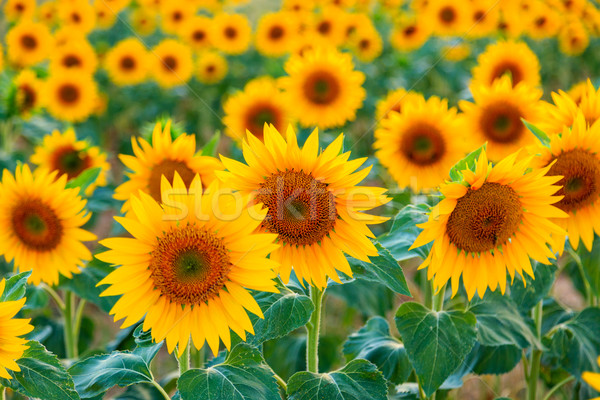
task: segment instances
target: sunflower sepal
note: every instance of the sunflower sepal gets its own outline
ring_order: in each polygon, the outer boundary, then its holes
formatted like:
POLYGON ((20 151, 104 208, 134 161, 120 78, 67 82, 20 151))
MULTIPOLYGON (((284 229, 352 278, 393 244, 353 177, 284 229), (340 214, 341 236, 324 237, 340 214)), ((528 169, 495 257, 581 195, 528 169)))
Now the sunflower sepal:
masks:
POLYGON ((549 147, 550 145, 550 137, 543 131, 535 125, 529 122, 524 119, 521 119, 523 123, 531 133, 533 133, 536 137, 544 146, 549 147))
POLYGON ((460 182, 465 185, 463 172, 466 170, 471 170, 471 166, 476 164, 483 149, 484 153, 487 149, 487 142, 481 146, 456 163, 450 170, 449 174, 451 181, 456 182, 460 182))

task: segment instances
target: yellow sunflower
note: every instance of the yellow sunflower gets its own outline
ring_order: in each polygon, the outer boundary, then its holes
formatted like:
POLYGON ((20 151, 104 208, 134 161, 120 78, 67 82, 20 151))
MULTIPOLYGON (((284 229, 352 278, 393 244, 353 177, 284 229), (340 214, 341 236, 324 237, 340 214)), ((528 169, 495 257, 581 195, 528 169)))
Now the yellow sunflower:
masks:
POLYGON ((133 85, 141 83, 146 80, 148 73, 148 65, 152 59, 141 42, 135 38, 129 38, 119 42, 109 50, 104 59, 104 65, 112 81, 118 85, 133 85))
POLYGON ((167 348, 170 353, 178 346, 179 355, 183 354, 191 335, 194 346, 200 350, 206 341, 214 355, 218 355, 220 339, 229 350, 231 343, 230 328, 245 341, 246 332, 255 333, 246 310, 262 318, 262 311, 247 289, 276 292, 274 268, 278 265, 267 255, 278 247, 273 242, 277 235, 256 232, 267 211, 257 206, 250 208, 240 207, 240 202, 246 200, 219 186, 217 180, 204 191, 198 176, 188 185, 176 174, 172 186, 163 176, 162 183, 162 204, 143 192, 131 197, 132 211, 117 220, 133 237, 129 238, 111 238, 99 242, 110 250, 95 256, 101 260, 121 266, 100 281, 99 285, 111 284, 101 296, 121 296, 109 313, 117 320, 125 318, 122 328, 133 325, 143 318, 143 330, 150 330, 154 341, 159 342, 166 338, 167 348), (236 218, 222 218, 234 214, 236 218))
POLYGON ((468 12, 467 22, 465 26, 467 30, 466 34, 472 37, 477 38, 489 36, 493 34, 497 28, 498 23, 500 19, 500 6, 493 0, 473 0, 470 8, 468 12))
POLYGON ((588 81, 581 81, 577 83, 571 86, 571 87, 567 92, 568 96, 574 101, 576 105, 579 105, 584 97, 587 90, 588 85, 588 81))
POLYGON ((228 64, 226 59, 218 53, 213 51, 205 51, 197 58, 196 74, 196 78, 201 82, 205 84, 214 84, 222 81, 227 74, 228 70, 228 64))
MULTIPOLYGON (((586 371, 582 373, 582 379, 595 390, 599 392, 600 392, 600 373, 597 373, 586 371)), ((600 356, 597 360, 597 363, 600 367, 600 356)), ((598 398, 590 399, 593 400, 599 400, 600 398, 599 396, 598 398)))
POLYGON ((21 19, 30 19, 34 16, 36 9, 36 0, 7 0, 3 7, 5 17, 8 22, 13 22, 17 21, 21 19))
POLYGON ((96 24, 96 13, 93 6, 86 0, 72 0, 70 1, 60 1, 56 3, 58 17, 63 26, 67 26, 72 27, 86 34, 92 31, 96 24))
POLYGON ((396 89, 389 92, 384 99, 379 100, 376 105, 376 121, 379 122, 389 115, 393 111, 400 113, 402 111, 404 103, 411 102, 416 103, 418 97, 422 98, 422 95, 413 91, 407 91, 401 87, 400 89, 396 89))
POLYGON ((164 32, 174 34, 180 30, 184 24, 193 18, 196 12, 196 8, 191 1, 183 0, 171 0, 161 4, 160 10, 161 18, 161 26, 164 32))
POLYGON ((164 176, 172 183, 175 171, 188 186, 196 175, 200 176, 204 185, 208 185, 216 179, 215 171, 224 168, 217 158, 196 155, 196 141, 194 135, 181 134, 174 141, 171 136, 171 124, 169 120, 163 130, 160 123, 156 123, 152 136, 152 144, 141 138, 132 137, 132 145, 134 156, 122 154, 119 158, 131 171, 126 174, 130 180, 123 183, 115 189, 114 199, 125 201, 122 208, 123 212, 131 210, 130 197, 141 191, 147 193, 157 201, 161 200, 161 177, 164 176))
POLYGON ((248 20, 243 14, 234 14, 220 13, 213 18, 212 30, 211 35, 215 47, 227 54, 240 54, 246 51, 249 46, 251 39, 251 28, 248 20))
POLYGON ((498 161, 523 147, 535 143, 535 137, 523 124, 522 119, 536 123, 541 119, 543 105, 540 100, 542 94, 541 90, 530 86, 523 82, 513 87, 509 77, 506 76, 496 81, 490 86, 475 84, 471 85, 471 92, 473 96, 474 102, 462 101, 458 104, 464 113, 467 131, 472 135, 472 139, 476 146, 488 143, 488 154, 491 160, 498 161))
POLYGON ((165 39, 152 49, 152 70, 154 79, 158 82, 161 87, 168 88, 185 84, 191 78, 193 71, 193 65, 192 52, 190 47, 174 39, 165 39))
POLYGON ((129 17, 131 25, 137 33, 143 36, 147 36, 155 32, 157 25, 157 13, 155 10, 144 7, 139 7, 132 11, 129 17))
MULTIPOLYGON (((587 249, 591 251, 595 232, 600 235, 600 121, 588 128, 583 114, 580 112, 572 128, 565 127, 562 133, 551 137, 549 147, 539 144, 530 150, 537 155, 532 164, 536 167, 549 167, 547 175, 559 177, 558 185, 562 188, 556 193, 563 198, 554 205, 567 213, 570 218, 554 222, 565 229, 573 250, 578 248, 580 238, 587 249)), ((565 235, 555 235, 553 246, 554 250, 562 254, 565 242, 565 235)))
POLYGON ((526 31, 529 36, 534 39, 539 40, 555 36, 560 28, 562 17, 560 13, 553 8, 541 1, 534 4, 536 4, 530 14, 530 21, 526 28, 526 31))
POLYGON ((57 17, 56 6, 54 1, 47 1, 39 6, 37 9, 37 15, 38 19, 49 27, 53 27, 57 21, 57 17))
POLYGON ((524 272, 534 278, 530 257, 543 264, 550 264, 549 259, 556 258, 546 244, 551 242, 551 235, 565 232, 550 219, 567 217, 563 211, 553 205, 562 197, 554 195, 560 188, 556 183, 561 177, 545 176, 549 168, 530 171, 528 157, 516 163, 518 152, 509 156, 492 167, 483 149, 479 157, 474 171, 462 170, 463 180, 459 182, 448 182, 439 189, 444 197, 431 211, 428 221, 417 226, 423 229, 411 248, 419 247, 433 241, 433 247, 419 269, 428 268, 427 277, 432 280, 436 292, 451 280, 453 297, 457 292, 461 278, 470 300, 476 292, 482 298, 488 287, 494 292, 499 285, 502 294, 506 290, 507 272, 513 280, 516 271, 522 277, 524 272))
POLYGON ((94 49, 86 39, 74 39, 55 49, 50 56, 50 69, 51 73, 60 71, 71 72, 78 72, 92 74, 97 70, 98 60, 94 49))
POLYGON ((316 0, 282 0, 282 9, 292 11, 298 13, 305 13, 312 12, 316 5, 316 0))
POLYGON ((361 29, 370 30, 376 29, 369 16, 364 13, 357 12, 353 13, 346 13, 343 17, 343 21, 344 25, 343 29, 344 33, 344 42, 347 43, 351 40, 356 32, 361 29))
POLYGON ((459 62, 465 59, 470 56, 471 52, 471 47, 465 42, 459 42, 461 43, 456 43, 449 45, 444 46, 441 51, 442 57, 446 60, 450 62, 459 62))
POLYGON ((36 76, 35 72, 28 70, 23 70, 15 77, 16 97, 16 104, 20 115, 24 118, 28 118, 33 113, 40 109, 44 104, 45 97, 44 82, 36 76))
POLYGON ((589 35, 586 29, 578 19, 574 19, 564 25, 561 29, 558 34, 559 48, 562 53, 571 56, 577 56, 583 53, 588 48, 590 41, 589 35))
POLYGON ((113 8, 110 3, 105 0, 95 0, 93 4, 96 16, 96 20, 97 28, 102 29, 108 29, 115 25, 117 19, 118 11, 113 8))
POLYGON ((55 48, 57 48, 68 45, 72 42, 78 42, 87 41, 86 34, 80 31, 76 28, 72 26, 62 26, 54 32, 54 44, 55 48))
POLYGON ((426 20, 433 24, 433 31, 440 36, 451 36, 458 35, 466 31, 468 22, 470 8, 471 6, 470 2, 450 0, 430 0, 425 10, 426 20))
POLYGON ((409 187, 415 192, 422 190, 430 191, 437 188, 448 176, 449 169, 464 156, 469 149, 463 134, 462 124, 455 108, 448 108, 447 101, 434 96, 426 100, 420 95, 415 95, 404 99, 401 103, 401 112, 391 112, 380 123, 380 127, 376 130, 374 147, 376 151, 376 156, 389 172, 401 188, 409 187))
POLYGON ((541 80, 539 72, 540 70, 540 64, 536 55, 524 42, 508 41, 502 41, 489 45, 486 49, 478 58, 478 64, 472 71, 474 82, 490 86, 495 81, 506 75, 510 77, 514 86, 523 81, 530 86, 538 86, 541 80))
POLYGON ((423 46, 429 38, 431 34, 430 28, 423 18, 405 18, 395 24, 390 33, 390 44, 397 50, 408 52, 415 50, 423 46))
POLYGON ((302 56, 293 54, 285 64, 285 69, 289 76, 280 79, 289 104, 294 104, 292 111, 303 126, 315 125, 321 128, 340 126, 347 122, 355 119, 357 110, 361 107, 365 96, 365 91, 361 86, 365 79, 363 72, 354 70, 353 62, 350 55, 328 48, 317 48, 305 51, 302 56))
POLYGON ((79 122, 87 119, 94 109, 98 95, 96 84, 91 75, 84 73, 78 73, 67 71, 54 73, 48 77, 46 84, 46 92, 47 98, 46 107, 49 113, 57 119, 72 122, 79 122))
POLYGON ((281 264, 279 273, 283 281, 288 283, 292 267, 301 283, 305 282, 322 290, 327 284, 327 276, 340 283, 336 269, 351 277, 352 272, 343 252, 361 260, 368 261, 368 256, 376 255, 377 251, 369 238, 374 236, 366 225, 380 223, 387 219, 359 212, 371 209, 390 201, 383 193, 387 189, 355 186, 369 174, 370 167, 354 172, 367 158, 348 161, 350 152, 342 153, 343 135, 338 136, 323 152, 319 152, 319 141, 317 129, 310 136, 300 149, 295 132, 289 126, 286 139, 272 126, 265 126, 263 142, 248 132, 242 151, 248 165, 220 156, 228 171, 216 173, 227 185, 252 196, 268 210, 262 229, 278 235, 279 248, 271 253, 271 259, 281 264))
POLYGON ((350 44, 351 48, 358 59, 362 62, 367 63, 372 61, 380 55, 383 49, 383 42, 377 30, 373 28, 359 28, 353 35, 350 44))
POLYGON ((300 27, 297 17, 291 12, 280 12, 274 13, 268 13, 262 16, 258 24, 255 41, 257 50, 263 55, 273 57, 279 57, 291 51, 300 27))
POLYGON ((273 126, 278 130, 284 131, 291 122, 289 107, 286 102, 284 97, 277 85, 275 80, 269 77, 265 77, 255 79, 247 83, 243 90, 229 97, 223 106, 225 113, 223 121, 226 127, 225 133, 239 142, 246 137, 246 131, 250 131, 255 136, 261 139, 265 123, 273 126))
POLYGON ((22 67, 32 66, 46 59, 52 47, 52 37, 49 30, 46 25, 26 20, 19 23, 9 30, 6 36, 7 51, 8 59, 15 64, 22 67))
MULTIPOLYGON (((32 331, 34 327, 29 323, 31 319, 14 318, 23 307, 26 301, 25 297, 14 301, 6 301, 0 302, 0 341, 2 345, 0 352, 0 377, 11 380, 12 377, 7 370, 16 371, 22 371, 15 361, 21 358, 25 350, 28 348, 26 339, 20 337, 32 331)), ((5 279, 0 280, 0 297, 4 292, 6 285, 5 279)))
MULTIPOLYGON (((507 10, 506 8, 501 10, 499 19, 497 25, 497 30, 500 35, 505 38, 515 40, 522 36, 526 28, 526 22, 518 18, 514 18, 514 16, 518 11, 507 10)), ((523 15, 520 12, 519 15, 523 15)))
POLYGON ((50 173, 44 169, 37 169, 32 173, 27 165, 17 166, 15 177, 5 168, 0 186, 0 190, 3 194, 0 198, 0 205, 5 212, 0 215, 0 241, 4 244, 0 248, 0 254, 4 256, 7 262, 14 261, 14 268, 23 271, 33 271, 27 282, 37 285, 42 281, 51 285, 58 284, 59 273, 69 278, 75 273, 79 273, 79 268, 86 261, 91 259, 91 253, 82 242, 94 240, 96 236, 80 228, 91 216, 85 209, 86 202, 78 194, 79 188, 65 188, 67 176, 57 178, 57 172, 50 173))
POLYGON ((311 25, 310 29, 313 31, 320 42, 324 42, 331 46, 338 46, 342 44, 346 37, 345 25, 343 22, 345 13, 339 7, 324 7, 320 14, 314 15, 314 20, 311 25))
POLYGON ((51 171, 58 171, 58 177, 66 175, 68 180, 74 179, 86 170, 93 168, 100 168, 101 170, 95 181, 89 185, 85 192, 89 197, 97 187, 107 185, 106 174, 110 167, 106 160, 107 156, 101 152, 99 147, 89 145, 87 141, 78 141, 74 130, 70 127, 62 135, 58 130, 54 130, 50 135, 45 135, 41 145, 36 146, 34 154, 30 158, 31 163, 51 171))
POLYGON ((212 20, 205 16, 194 16, 184 23, 182 25, 178 33, 180 38, 184 41, 196 52, 208 49, 212 46, 210 35, 212 30, 212 20))

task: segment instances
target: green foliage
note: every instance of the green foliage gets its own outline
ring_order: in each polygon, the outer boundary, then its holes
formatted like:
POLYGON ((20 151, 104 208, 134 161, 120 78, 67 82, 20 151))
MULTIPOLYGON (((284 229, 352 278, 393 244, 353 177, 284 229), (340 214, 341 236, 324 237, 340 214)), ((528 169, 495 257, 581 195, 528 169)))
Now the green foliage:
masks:
POLYGON ((456 163, 450 170, 449 175, 452 181, 459 182, 463 180, 463 176, 462 171, 467 170, 472 170, 474 166, 475 166, 481 152, 487 148, 487 143, 477 149, 468 154, 468 155, 456 163))
POLYGON ((522 119, 523 124, 527 127, 528 130, 536 136, 536 137, 543 145, 548 146, 550 143, 550 139, 547 134, 533 124, 530 123, 524 119, 522 119))
POLYGON ((383 235, 378 238, 379 242, 389 251, 396 260, 401 261, 417 257, 426 258, 428 252, 425 246, 412 250, 408 250, 422 230, 415 225, 426 222, 429 208, 426 204, 421 204, 417 205, 409 204, 400 210, 394 218, 392 226, 389 232, 383 235))
POLYGON ((13 301, 20 300, 25 295, 27 287, 26 285, 28 277, 31 275, 31 271, 27 271, 14 275, 6 280, 4 290, 0 298, 0 302, 13 301))
POLYGON ((99 167, 94 168, 90 168, 86 170, 81 173, 75 178, 71 180, 66 184, 66 188, 73 188, 80 187, 80 193, 83 194, 88 187, 96 181, 102 169, 99 167))
POLYGON ((579 260, 574 260, 571 262, 580 263, 582 267, 585 277, 584 277, 589 284, 592 293, 596 296, 600 296, 600 239, 597 235, 594 240, 592 250, 589 252, 581 242, 580 245, 574 257, 579 257, 579 260))
POLYGON ((529 275, 525 275, 525 283, 519 275, 516 276, 514 281, 509 289, 510 293, 510 297, 522 313, 527 313, 547 295, 554 282, 557 268, 555 265, 545 265, 537 263, 533 263, 533 267, 535 279, 532 279, 529 275))
POLYGON ((58 288, 68 290, 73 292, 78 296, 86 300, 95 304, 105 312, 109 312, 117 300, 117 296, 101 297, 100 295, 108 286, 97 286, 98 282, 108 275, 114 268, 95 258, 88 263, 86 267, 81 269, 79 274, 75 274, 69 279, 61 275, 60 278, 58 288))
POLYGON ((205 156, 209 156, 216 157, 217 155, 217 150, 221 135, 221 134, 218 130, 211 138, 203 147, 201 151, 201 155, 205 156))

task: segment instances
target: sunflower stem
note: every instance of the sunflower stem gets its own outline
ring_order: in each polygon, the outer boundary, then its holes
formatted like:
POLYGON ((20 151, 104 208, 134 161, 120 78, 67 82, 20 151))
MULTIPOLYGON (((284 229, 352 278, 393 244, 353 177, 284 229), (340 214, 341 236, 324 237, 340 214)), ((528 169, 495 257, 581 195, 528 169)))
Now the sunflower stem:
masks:
POLYGON ((6 400, 7 396, 6 398, 6 387, 2 387, 2 397, 1 395, 2 400, 6 400))
POLYGON ((563 386, 575 380, 575 376, 569 376, 558 383, 548 392, 544 398, 544 400, 550 400, 551 397, 563 386))
POLYGON ((166 400, 171 400, 171 398, 161 385, 153 379, 150 383, 157 389, 166 400))
POLYGON ((447 283, 446 285, 445 283, 436 295, 435 290, 432 282, 432 303, 433 311, 443 311, 447 283))
POLYGON ((180 375, 181 376, 187 371, 190 369, 190 344, 188 344, 181 355, 178 358, 179 369, 180 375))
POLYGON ((42 282, 41 284, 40 282, 40 287, 50 295, 57 305, 62 313, 64 313, 65 305, 61 297, 60 296, 53 288, 42 282))
POLYGON ((287 385, 285 381, 277 374, 275 372, 274 376, 284 395, 287 393, 287 385))
POLYGON ((586 276, 584 268, 581 259, 577 253, 573 249, 569 248, 568 252, 577 266, 583 282, 584 283, 586 304, 591 305, 593 296, 590 284, 586 276))
POLYGON ((75 331, 74 316, 75 309, 74 308, 75 297, 74 293, 69 291, 65 293, 64 310, 63 314, 64 318, 64 328, 65 350, 67 359, 73 360, 78 357, 77 341, 75 337, 76 333, 75 331))
POLYGON ((201 350, 195 350, 193 356, 193 364, 194 368, 204 368, 205 359, 206 357, 205 351, 205 347, 204 345, 199 349, 201 350))
POLYGON ((307 333, 306 359, 307 371, 309 372, 318 373, 318 348, 320 328, 321 319, 322 303, 324 291, 312 286, 309 287, 310 297, 314 306, 314 310, 306 327, 307 333))
MULTIPOLYGON (((533 349, 531 357, 530 370, 528 378, 528 393, 527 400, 537 400, 537 389, 542 353, 541 349, 533 349)), ((540 301, 534 309, 534 317, 537 339, 541 340, 542 319, 543 301, 540 301)))
POLYGON ((86 299, 80 299, 75 312, 74 327, 74 346, 76 350, 76 353, 78 353, 78 349, 80 330, 82 321, 83 313, 86 303, 86 299))

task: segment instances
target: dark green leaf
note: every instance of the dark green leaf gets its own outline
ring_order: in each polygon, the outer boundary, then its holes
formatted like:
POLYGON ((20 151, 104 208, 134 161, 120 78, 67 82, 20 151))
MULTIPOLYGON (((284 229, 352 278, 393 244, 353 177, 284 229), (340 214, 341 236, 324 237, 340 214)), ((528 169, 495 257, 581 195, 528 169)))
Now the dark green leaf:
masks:
POLYGON ((150 331, 144 332, 142 328, 144 324, 139 324, 136 328, 133 333, 135 340, 136 346, 132 353, 138 355, 149 365, 152 360, 160 350, 163 344, 163 341, 156 343, 152 339, 150 331))
POLYGON ((66 278, 61 275, 58 288, 65 289, 72 291, 78 296, 97 305, 105 312, 109 312, 118 298, 117 296, 100 297, 100 294, 109 286, 96 286, 98 282, 115 269, 109 265, 94 258, 93 260, 89 262, 85 268, 82 268, 80 273, 73 275, 71 279, 66 278))
POLYGON ((408 251, 421 231, 416 225, 427 221, 429 211, 429 207, 425 204, 414 205, 410 204, 402 208, 394 218, 392 226, 389 232, 383 235, 378 238, 379 242, 389 251, 396 260, 401 261, 417 257, 426 258, 428 250, 426 246, 408 251))
POLYGON ((31 275, 31 271, 27 271, 12 276, 6 280, 4 291, 0 297, 0 301, 2 302, 19 300, 25 296, 27 279, 31 275))
POLYGON ((177 386, 182 400, 210 399, 215 400, 252 400, 256 399, 267 400, 280 400, 279 390, 272 371, 266 363, 257 349, 242 342, 232 349, 224 363, 204 369, 193 369, 188 371, 181 376, 177 386))
POLYGON ((583 244, 580 245, 577 253, 580 258, 581 263, 585 276, 585 278, 588 282, 592 291, 596 296, 600 296, 600 237, 595 236, 591 253, 587 250, 583 244))
POLYGON ((517 274, 514 281, 510 287, 510 296, 521 312, 527 313, 547 295, 555 279, 555 273, 557 269, 555 265, 546 265, 534 263, 533 267, 534 271, 535 280, 528 275, 525 275, 525 284, 520 276, 517 274))
POLYGON ((343 352, 346 356, 347 361, 357 358, 368 360, 377 366, 387 380, 396 384, 405 383, 412 371, 412 367, 403 344, 397 339, 391 336, 389 326, 386 320, 381 317, 373 317, 358 332, 351 335, 343 346, 343 352))
POLYGON ((480 154, 481 154, 482 150, 486 149, 486 144, 482 145, 482 146, 470 153, 464 158, 455 164, 450 170, 449 175, 452 181, 458 182, 463 180, 462 170, 468 170, 475 166, 480 154))
POLYGON ((396 296, 395 293, 382 284, 374 282, 359 280, 354 280, 342 285, 331 285, 327 290, 327 294, 339 297, 345 300, 348 306, 360 312, 363 316, 368 317, 378 315, 383 315, 395 307, 394 300, 396 296))
POLYGON ((401 305, 396 314, 395 320, 412 364, 421 382, 424 392, 429 396, 459 367, 474 346, 476 339, 476 317, 470 312, 451 311, 447 312, 435 312, 417 303, 409 302, 401 305))
POLYGON ((206 156, 211 156, 215 157, 217 154, 217 148, 219 143, 220 137, 220 132, 218 131, 214 133, 214 134, 209 141, 205 144, 203 148, 202 147, 201 155, 206 156))
POLYGON ((522 359, 522 351, 519 347, 511 345, 502 345, 500 346, 478 346, 477 352, 476 363, 472 371, 473 372, 480 375, 493 374, 498 375, 507 373, 513 370, 522 359))
POLYGON ((308 372, 298 372, 289 379, 287 391, 289 400, 333 399, 340 400, 387 400, 387 388, 385 380, 382 375, 373 364, 365 360, 358 359, 352 361, 341 369, 333 372, 320 374, 308 372))
POLYGON ((40 287, 32 285, 27 285, 26 290, 26 303, 23 309, 38 309, 46 307, 48 303, 49 299, 49 295, 45 290, 40 287))
POLYGON ((157 388, 150 384, 145 384, 141 383, 143 384, 138 384, 127 387, 126 391, 114 399, 116 400, 164 400, 164 398, 160 391, 157 388))
POLYGON ((20 372, 8 371, 14 378, 10 380, 0 378, 0 384, 24 395, 29 397, 50 400, 72 400, 80 398, 75 390, 73 381, 71 377, 54 354, 48 352, 43 345, 35 341, 30 341, 26 344, 29 346, 20 359, 16 361, 21 370, 20 372))
POLYGON ((548 146, 550 142, 550 139, 547 134, 534 125, 530 123, 524 119, 521 119, 523 123, 527 128, 527 129, 533 133, 536 137, 543 145, 548 146))
POLYGON ((80 187, 80 192, 82 195, 90 185, 95 182, 99 175, 102 169, 99 167, 94 168, 90 168, 84 171, 75 178, 70 180, 66 185, 66 188, 73 188, 80 187))

